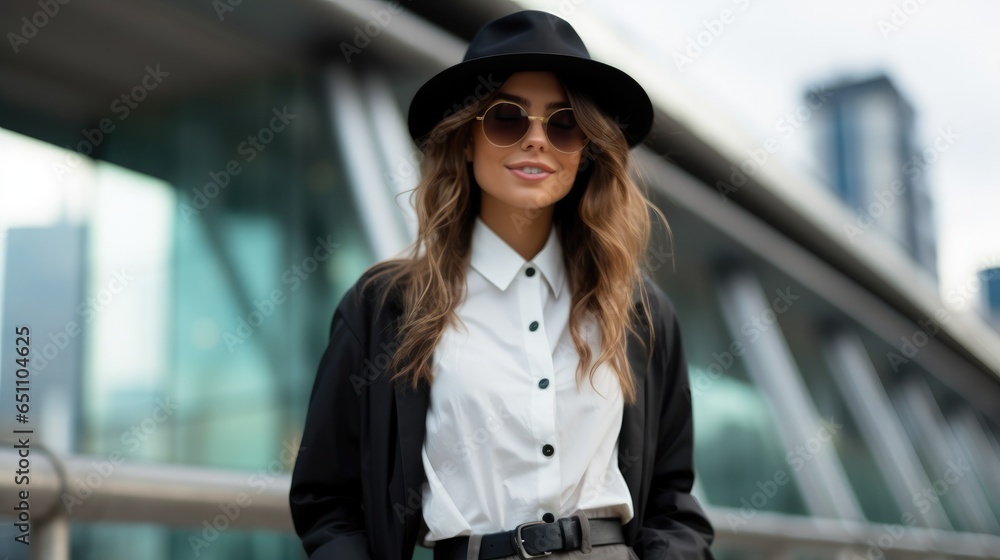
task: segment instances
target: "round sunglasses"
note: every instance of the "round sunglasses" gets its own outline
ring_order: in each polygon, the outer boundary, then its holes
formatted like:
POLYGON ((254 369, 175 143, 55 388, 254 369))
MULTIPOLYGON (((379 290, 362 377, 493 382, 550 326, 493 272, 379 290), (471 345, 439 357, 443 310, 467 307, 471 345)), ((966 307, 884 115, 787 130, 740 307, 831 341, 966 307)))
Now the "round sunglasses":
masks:
POLYGON ((532 116, 527 113, 526 109, 515 103, 507 101, 499 101, 490 106, 482 115, 476 117, 482 124, 484 134, 487 140, 496 147, 505 148, 515 145, 527 135, 532 120, 539 120, 542 124, 543 130, 551 145, 557 150, 564 153, 577 153, 586 146, 588 139, 578 125, 572 107, 559 108, 547 117, 532 116))

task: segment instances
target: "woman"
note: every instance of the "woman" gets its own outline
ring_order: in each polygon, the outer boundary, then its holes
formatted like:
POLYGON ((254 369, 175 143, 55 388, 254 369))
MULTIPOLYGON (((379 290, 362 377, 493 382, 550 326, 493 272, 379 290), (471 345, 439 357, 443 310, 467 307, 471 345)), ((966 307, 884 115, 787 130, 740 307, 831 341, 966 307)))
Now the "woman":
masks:
POLYGON ((319 366, 290 490, 292 518, 310 558, 410 560, 416 543, 433 548, 435 560, 548 557, 622 560, 711 557, 712 529, 690 491, 693 481, 690 394, 678 327, 669 300, 640 270, 650 231, 649 209, 662 219, 629 176, 630 148, 642 141, 652 126, 652 106, 642 87, 623 72, 590 59, 584 44, 566 21, 542 12, 524 11, 490 22, 473 39, 463 62, 434 76, 416 94, 409 112, 410 133, 423 148, 422 180, 415 193, 420 228, 410 256, 372 266, 344 298, 333 317, 329 344, 319 366))

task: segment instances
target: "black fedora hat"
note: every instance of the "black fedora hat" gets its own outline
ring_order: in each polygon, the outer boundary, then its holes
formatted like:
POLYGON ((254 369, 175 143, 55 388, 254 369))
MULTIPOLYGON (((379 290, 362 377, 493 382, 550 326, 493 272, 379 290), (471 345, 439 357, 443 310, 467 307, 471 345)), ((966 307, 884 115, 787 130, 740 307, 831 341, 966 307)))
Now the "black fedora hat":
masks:
POLYGON ((559 17, 545 12, 528 10, 515 13, 493 20, 480 29, 470 43, 463 61, 442 71, 427 81, 414 96, 409 108, 408 124, 411 137, 418 142, 432 130, 442 119, 468 105, 488 99, 512 73, 523 71, 551 71, 569 86, 590 96, 606 115, 617 121, 631 147, 641 142, 652 128, 653 108, 649 98, 642 86, 626 73, 614 67, 591 59, 583 41, 569 23, 559 17))

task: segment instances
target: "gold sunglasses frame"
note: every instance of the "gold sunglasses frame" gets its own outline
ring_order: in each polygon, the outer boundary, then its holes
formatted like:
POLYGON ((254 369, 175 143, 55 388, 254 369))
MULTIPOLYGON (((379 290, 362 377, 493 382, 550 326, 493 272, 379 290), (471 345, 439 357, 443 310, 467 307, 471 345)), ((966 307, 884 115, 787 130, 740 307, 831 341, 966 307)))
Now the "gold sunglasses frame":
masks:
POLYGON ((484 137, 494 146, 500 148, 507 148, 515 145, 522 141, 530 131, 531 120, 536 120, 541 122, 543 131, 547 141, 553 148, 561 153, 568 154, 578 153, 586 147, 590 140, 588 137, 584 136, 584 141, 580 148, 576 150, 568 152, 558 148, 548 135, 548 130, 547 125, 552 116, 562 111, 568 110, 573 111, 573 107, 564 107, 557 109, 545 117, 539 116, 533 116, 529 114, 528 110, 519 104, 508 100, 501 100, 493 103, 480 115, 474 118, 481 123, 481 127, 484 137), (529 126, 521 137, 512 143, 507 145, 500 145, 491 140, 485 129, 485 117, 492 109, 501 104, 509 104, 518 107, 526 116, 529 121, 529 126))

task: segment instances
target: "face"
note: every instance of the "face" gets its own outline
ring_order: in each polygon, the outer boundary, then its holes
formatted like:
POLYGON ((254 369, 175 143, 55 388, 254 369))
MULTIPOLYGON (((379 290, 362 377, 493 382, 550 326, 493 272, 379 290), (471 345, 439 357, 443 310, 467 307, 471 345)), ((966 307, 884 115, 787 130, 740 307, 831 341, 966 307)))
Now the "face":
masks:
MULTIPOLYGON (((482 121, 472 120, 473 132, 466 156, 473 164, 474 176, 482 191, 481 213, 495 215, 529 214, 533 211, 548 209, 569 192, 575 180, 580 162, 582 150, 574 153, 564 153, 554 148, 545 133, 541 121, 532 118, 528 131, 524 137, 509 147, 498 147, 485 138, 482 121)), ((548 72, 520 72, 512 75, 499 90, 495 101, 512 101, 523 107, 530 116, 547 117, 560 108, 569 106, 568 97, 555 75, 548 72)), ((549 126, 557 124, 554 119, 549 126)))

